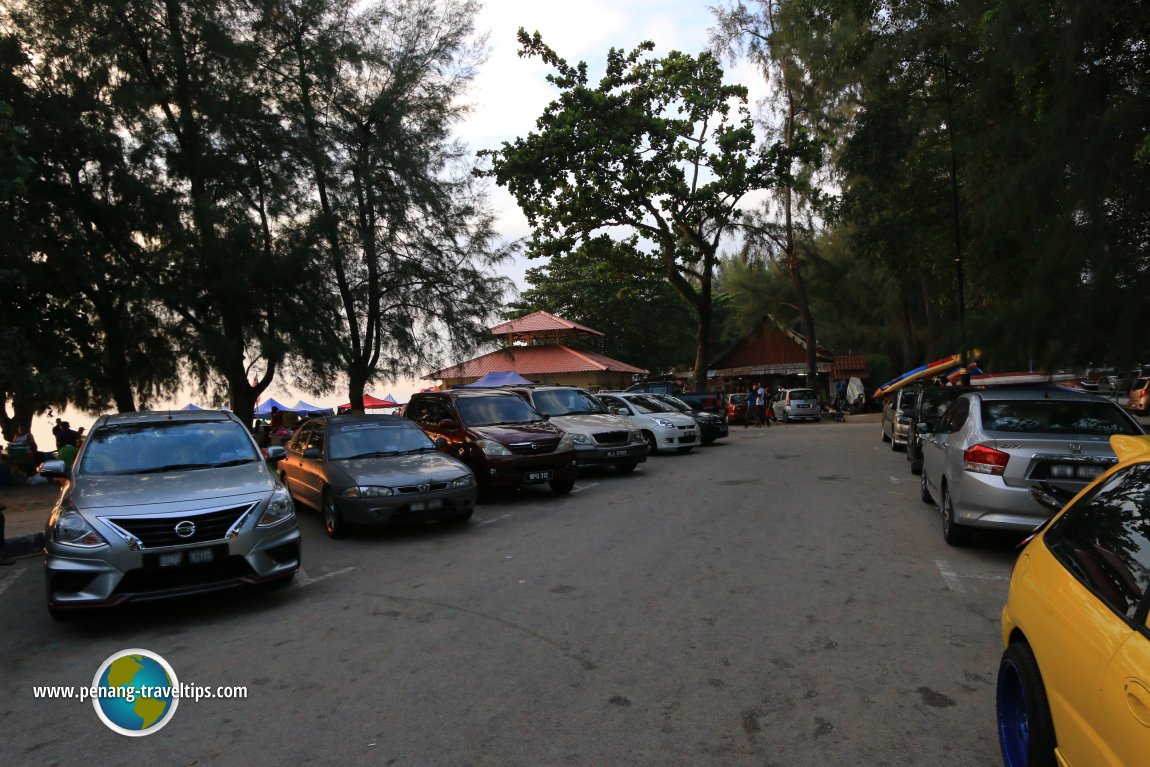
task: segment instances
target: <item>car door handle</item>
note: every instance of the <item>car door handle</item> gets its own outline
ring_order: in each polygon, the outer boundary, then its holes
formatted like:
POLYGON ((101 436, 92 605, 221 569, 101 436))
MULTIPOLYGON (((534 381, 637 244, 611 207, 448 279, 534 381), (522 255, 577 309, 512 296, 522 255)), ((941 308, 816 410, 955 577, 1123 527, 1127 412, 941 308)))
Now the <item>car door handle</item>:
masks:
POLYGON ((1125 690, 1126 703, 1135 719, 1144 726, 1150 727, 1150 688, 1137 679, 1126 679, 1125 690))

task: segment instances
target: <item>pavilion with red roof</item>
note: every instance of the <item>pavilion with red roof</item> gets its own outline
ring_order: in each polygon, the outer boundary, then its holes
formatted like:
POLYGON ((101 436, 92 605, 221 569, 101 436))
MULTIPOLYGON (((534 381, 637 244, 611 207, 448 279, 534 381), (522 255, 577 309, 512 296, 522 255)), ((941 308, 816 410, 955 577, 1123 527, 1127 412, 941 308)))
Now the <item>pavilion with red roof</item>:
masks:
POLYGON ((601 332, 543 311, 534 313, 491 327, 491 335, 504 340, 504 348, 426 375, 423 380, 441 380, 445 387, 470 383, 491 372, 512 371, 536 383, 573 385, 595 391, 625 388, 633 382, 634 376, 644 374, 648 371, 591 351, 574 349, 562 343, 573 338, 602 337, 601 332))

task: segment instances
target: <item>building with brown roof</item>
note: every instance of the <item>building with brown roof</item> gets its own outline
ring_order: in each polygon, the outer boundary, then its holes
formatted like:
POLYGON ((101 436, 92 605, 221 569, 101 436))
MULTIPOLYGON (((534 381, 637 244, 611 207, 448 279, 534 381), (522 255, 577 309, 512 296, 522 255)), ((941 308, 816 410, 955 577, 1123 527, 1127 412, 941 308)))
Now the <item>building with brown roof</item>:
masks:
POLYGON ((492 335, 503 340, 504 348, 426 375, 423 380, 441 380, 444 387, 473 382, 489 372, 511 371, 538 383, 574 385, 594 391, 624 388, 634 380, 634 375, 645 375, 648 371, 591 351, 574 349, 561 342, 569 339, 604 335, 598 331, 543 311, 539 311, 495 326, 491 330, 492 335))

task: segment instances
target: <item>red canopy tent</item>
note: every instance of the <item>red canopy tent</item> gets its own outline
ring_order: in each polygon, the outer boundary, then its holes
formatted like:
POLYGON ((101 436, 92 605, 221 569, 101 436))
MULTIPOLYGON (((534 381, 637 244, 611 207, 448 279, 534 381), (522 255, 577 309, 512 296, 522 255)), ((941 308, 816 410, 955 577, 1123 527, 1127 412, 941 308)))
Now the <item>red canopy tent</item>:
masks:
MULTIPOLYGON (((363 399, 363 404, 365 409, 378 409, 396 407, 400 404, 389 393, 384 399, 380 399, 365 393, 363 399)), ((351 403, 338 406, 338 411, 346 411, 351 409, 351 403)))

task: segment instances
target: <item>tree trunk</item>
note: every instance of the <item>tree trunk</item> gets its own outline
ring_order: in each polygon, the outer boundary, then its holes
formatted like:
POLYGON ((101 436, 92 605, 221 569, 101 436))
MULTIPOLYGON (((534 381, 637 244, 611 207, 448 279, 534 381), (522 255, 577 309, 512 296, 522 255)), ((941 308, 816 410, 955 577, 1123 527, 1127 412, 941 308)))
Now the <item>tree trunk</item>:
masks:
POLYGON ((364 404, 363 400, 366 386, 367 377, 363 370, 350 369, 348 373, 349 384, 348 386, 349 402, 353 413, 361 413, 365 412, 364 404))

